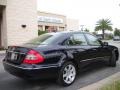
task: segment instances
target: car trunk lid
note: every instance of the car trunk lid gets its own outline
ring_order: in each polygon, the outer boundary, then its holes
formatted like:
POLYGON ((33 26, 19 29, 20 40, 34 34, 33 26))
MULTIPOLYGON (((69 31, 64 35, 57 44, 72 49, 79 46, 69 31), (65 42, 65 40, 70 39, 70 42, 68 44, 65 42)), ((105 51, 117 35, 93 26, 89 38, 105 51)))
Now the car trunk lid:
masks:
POLYGON ((5 60, 6 60, 11 63, 17 64, 21 64, 23 61, 27 53, 30 49, 31 48, 17 46, 9 46, 8 51, 7 49, 5 60))

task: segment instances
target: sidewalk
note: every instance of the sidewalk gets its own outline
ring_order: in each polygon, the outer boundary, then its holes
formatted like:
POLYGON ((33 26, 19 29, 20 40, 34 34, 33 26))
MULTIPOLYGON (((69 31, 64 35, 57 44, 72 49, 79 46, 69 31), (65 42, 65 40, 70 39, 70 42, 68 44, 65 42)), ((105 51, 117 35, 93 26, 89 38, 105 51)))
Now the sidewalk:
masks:
POLYGON ((117 80, 120 80, 120 72, 119 72, 117 73, 116 73, 111 76, 109 76, 109 77, 97 82, 82 88, 78 89, 79 90, 98 90, 103 87, 107 85, 112 83, 113 82, 117 80))
POLYGON ((118 47, 120 50, 120 41, 107 40, 104 40, 104 41, 109 43, 109 45, 112 45, 118 47))

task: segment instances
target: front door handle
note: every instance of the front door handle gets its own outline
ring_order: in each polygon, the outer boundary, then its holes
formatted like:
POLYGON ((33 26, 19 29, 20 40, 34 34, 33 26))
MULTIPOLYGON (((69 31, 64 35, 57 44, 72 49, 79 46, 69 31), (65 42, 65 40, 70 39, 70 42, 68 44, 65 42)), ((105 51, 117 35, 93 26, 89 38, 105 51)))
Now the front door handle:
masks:
POLYGON ((98 49, 91 49, 95 51, 98 49))

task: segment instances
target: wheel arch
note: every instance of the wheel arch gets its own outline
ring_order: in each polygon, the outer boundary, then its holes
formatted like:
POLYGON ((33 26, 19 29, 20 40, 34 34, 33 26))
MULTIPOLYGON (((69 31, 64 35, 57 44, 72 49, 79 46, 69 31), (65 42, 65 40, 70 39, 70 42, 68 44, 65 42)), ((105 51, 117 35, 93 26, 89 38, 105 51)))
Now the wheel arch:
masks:
POLYGON ((77 71, 78 71, 80 67, 79 66, 78 62, 72 58, 64 58, 64 60, 62 60, 61 65, 61 66, 65 65, 63 64, 67 62, 72 62, 75 66, 77 71))
POLYGON ((80 68, 78 63, 80 63, 76 60, 75 59, 72 53, 68 52, 64 52, 64 54, 60 61, 61 62, 60 65, 61 63, 60 67, 61 66, 65 63, 70 61, 75 65, 77 70, 80 68))
POLYGON ((119 58, 119 54, 118 50, 114 50, 116 57, 116 62, 119 58))
POLYGON ((115 53, 116 58, 116 62, 119 58, 119 53, 118 49, 114 48, 113 50, 112 48, 112 53, 115 53))

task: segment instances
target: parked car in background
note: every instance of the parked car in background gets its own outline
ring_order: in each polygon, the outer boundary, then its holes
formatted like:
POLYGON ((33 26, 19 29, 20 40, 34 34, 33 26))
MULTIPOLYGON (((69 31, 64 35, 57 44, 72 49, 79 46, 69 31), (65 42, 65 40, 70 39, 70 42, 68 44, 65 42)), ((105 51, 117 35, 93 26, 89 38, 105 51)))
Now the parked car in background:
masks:
POLYGON ((113 36, 113 40, 116 41, 120 41, 120 36, 113 36))
POLYGON ((103 35, 101 34, 97 34, 96 37, 101 40, 103 39, 103 35))
POLYGON ((8 50, 7 51, 6 56, 3 61, 4 69, 11 74, 24 79, 30 79, 49 78, 55 78, 59 84, 66 86, 70 85, 75 81, 77 74, 77 72, 83 69, 85 69, 88 64, 92 66, 92 63, 97 61, 98 62, 102 61, 107 62, 109 66, 115 67, 116 66, 116 62, 118 59, 119 55, 118 48, 114 46, 108 45, 108 43, 107 42, 103 42, 97 39, 94 35, 84 32, 58 32, 54 33, 47 33, 40 36, 30 41, 22 46, 9 46, 8 50))

